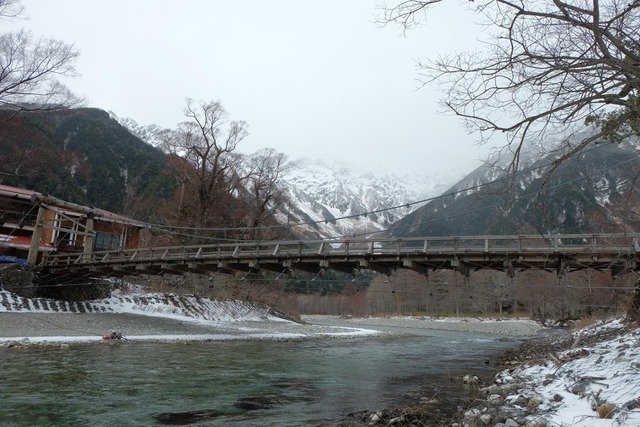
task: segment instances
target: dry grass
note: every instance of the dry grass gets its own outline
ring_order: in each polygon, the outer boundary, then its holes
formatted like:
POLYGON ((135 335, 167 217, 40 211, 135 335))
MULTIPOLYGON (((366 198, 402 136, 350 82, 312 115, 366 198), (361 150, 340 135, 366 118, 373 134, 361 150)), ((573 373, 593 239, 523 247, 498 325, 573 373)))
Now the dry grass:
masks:
POLYGON ((592 325, 601 320, 603 320, 609 316, 600 315, 592 315, 590 316, 585 316, 576 321, 572 322, 570 326, 571 330, 579 330, 587 327, 592 325))

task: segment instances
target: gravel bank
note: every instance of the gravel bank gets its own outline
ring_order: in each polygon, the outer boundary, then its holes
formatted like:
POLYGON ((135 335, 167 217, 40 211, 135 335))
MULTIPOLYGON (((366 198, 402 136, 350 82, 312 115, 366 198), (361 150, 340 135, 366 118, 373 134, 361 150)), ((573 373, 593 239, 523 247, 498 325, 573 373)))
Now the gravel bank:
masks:
POLYGON ((67 338, 71 341, 87 341, 98 340, 103 335, 115 330, 120 332, 130 340, 143 339, 169 340, 228 339, 260 339, 346 337, 392 333, 394 328, 413 328, 488 333, 515 336, 526 336, 534 334, 541 329, 536 323, 524 321, 443 321, 409 317, 383 318, 343 319, 333 316, 304 316, 305 325, 282 321, 245 321, 223 322, 212 324, 193 322, 170 318, 139 315, 128 313, 37 313, 23 312, 19 313, 3 312, 0 316, 0 342, 28 338, 33 341, 52 339, 63 341, 67 338))
POLYGON ((346 325, 358 328, 382 328, 387 331, 393 328, 414 329, 426 329, 448 331, 484 333, 517 337, 527 337, 535 335, 544 328, 539 323, 529 320, 508 320, 465 318, 445 319, 418 317, 360 318, 343 319, 336 316, 303 316, 304 320, 310 323, 326 325, 346 325))
POLYGON ((165 317, 139 315, 128 313, 10 313, 2 312, 0 316, 0 342, 14 341, 26 338, 33 342, 44 341, 87 341, 100 340, 102 336, 114 331, 121 332, 129 341, 144 340, 174 341, 179 340, 254 339, 271 339, 335 337, 371 335, 379 332, 334 326, 305 324, 282 321, 241 321, 210 323, 193 322, 165 317))

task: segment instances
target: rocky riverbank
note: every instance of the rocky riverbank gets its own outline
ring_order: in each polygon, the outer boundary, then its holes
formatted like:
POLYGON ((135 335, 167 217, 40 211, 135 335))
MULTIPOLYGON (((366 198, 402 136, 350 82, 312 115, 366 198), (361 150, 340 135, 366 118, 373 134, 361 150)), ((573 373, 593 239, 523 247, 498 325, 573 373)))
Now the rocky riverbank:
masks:
POLYGON ((557 336, 528 340, 515 350, 508 352, 499 360, 499 371, 491 384, 481 384, 478 378, 469 376, 454 379, 462 387, 471 388, 468 401, 458 401, 459 410, 450 414, 451 402, 443 402, 430 393, 424 394, 417 402, 401 407, 391 407, 378 411, 364 411, 350 415, 336 426, 343 427, 380 426, 519 427, 608 426, 640 426, 640 386, 636 378, 640 370, 640 327, 627 324, 618 319, 599 322, 589 327, 557 336))

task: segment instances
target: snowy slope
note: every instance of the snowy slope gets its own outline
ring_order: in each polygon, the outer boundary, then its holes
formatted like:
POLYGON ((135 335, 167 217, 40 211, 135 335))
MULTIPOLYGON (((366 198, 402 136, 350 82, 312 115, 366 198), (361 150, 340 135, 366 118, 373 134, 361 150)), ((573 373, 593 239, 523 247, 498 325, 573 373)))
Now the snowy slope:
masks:
POLYGON ((115 120, 121 125, 126 128, 135 136, 153 146, 158 147, 161 142, 159 138, 160 133, 163 129, 159 126, 154 124, 148 125, 141 125, 131 118, 119 118, 114 112, 110 111, 108 112, 110 117, 115 120))
MULTIPOLYGON (((496 376, 496 385, 484 389, 488 401, 503 405, 500 412, 518 421, 519 425, 564 427, 573 426, 607 427, 614 426, 640 426, 640 383, 638 375, 640 371, 640 328, 624 324, 619 318, 600 322, 592 326, 575 332, 572 337, 573 348, 554 354, 550 354, 548 359, 540 363, 526 363, 511 371, 503 371, 496 376), (603 338, 592 339, 598 336, 603 338)), ((470 418, 482 419, 483 413, 467 413, 470 418)))
POLYGON ((596 144, 573 156, 554 169, 558 153, 551 153, 530 163, 523 162, 516 176, 508 174, 503 166, 483 165, 470 173, 442 194, 447 196, 431 202, 413 212, 391 226, 389 232, 395 236, 514 234, 533 231, 547 234, 560 233, 616 232, 637 230, 640 225, 635 219, 636 203, 638 195, 637 178, 640 168, 640 145, 636 138, 620 144, 596 144))
POLYGON ((294 231, 307 237, 339 237, 363 234, 370 232, 385 230, 394 222, 411 212, 420 206, 412 203, 438 194, 459 176, 453 172, 450 176, 398 176, 379 171, 358 172, 347 166, 334 161, 328 162, 321 160, 302 159, 294 161, 284 180, 290 199, 289 210, 280 212, 279 221, 302 225, 294 227, 294 231))
POLYGON ((219 322, 273 320, 283 320, 270 315, 268 307, 248 303, 241 301, 219 301, 187 295, 136 293, 127 295, 115 289, 109 298, 91 301, 73 302, 40 298, 27 298, 5 291, 0 291, 0 312, 28 312, 32 313, 43 312, 100 313, 129 313, 150 316, 174 318, 188 321, 205 322, 215 321, 219 322))

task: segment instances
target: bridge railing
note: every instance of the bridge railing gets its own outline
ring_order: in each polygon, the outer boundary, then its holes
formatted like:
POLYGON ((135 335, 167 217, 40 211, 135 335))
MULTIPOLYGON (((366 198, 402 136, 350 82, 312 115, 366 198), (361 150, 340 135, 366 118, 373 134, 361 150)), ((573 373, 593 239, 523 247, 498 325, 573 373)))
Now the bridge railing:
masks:
POLYGON ((344 256, 375 256, 379 255, 436 254, 492 253, 511 254, 538 253, 548 254, 559 253, 585 253, 592 254, 617 252, 621 254, 640 252, 640 234, 568 234, 551 236, 537 235, 465 236, 439 237, 419 237, 386 239, 343 239, 321 240, 259 241, 201 245, 141 248, 92 252, 83 254, 55 253, 45 255, 42 262, 43 266, 104 265, 119 263, 165 262, 208 260, 216 260, 230 262, 251 259, 275 259, 344 256))

